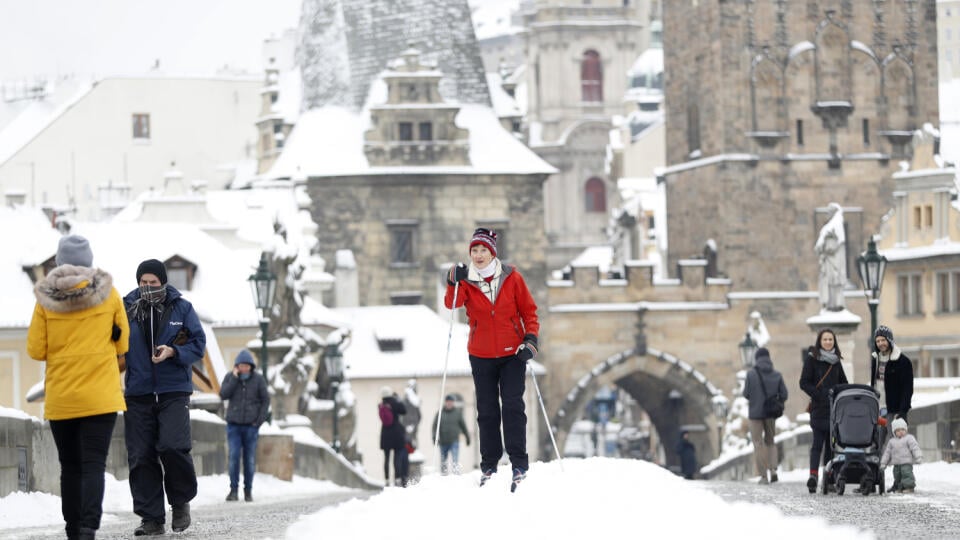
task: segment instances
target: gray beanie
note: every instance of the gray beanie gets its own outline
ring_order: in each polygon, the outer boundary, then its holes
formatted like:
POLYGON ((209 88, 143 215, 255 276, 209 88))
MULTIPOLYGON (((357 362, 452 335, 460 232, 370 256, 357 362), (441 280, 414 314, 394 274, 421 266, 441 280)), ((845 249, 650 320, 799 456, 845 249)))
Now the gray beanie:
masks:
POLYGON ((88 267, 92 267, 93 255, 88 240, 78 234, 61 237, 55 259, 57 266, 68 264, 76 266, 88 267))

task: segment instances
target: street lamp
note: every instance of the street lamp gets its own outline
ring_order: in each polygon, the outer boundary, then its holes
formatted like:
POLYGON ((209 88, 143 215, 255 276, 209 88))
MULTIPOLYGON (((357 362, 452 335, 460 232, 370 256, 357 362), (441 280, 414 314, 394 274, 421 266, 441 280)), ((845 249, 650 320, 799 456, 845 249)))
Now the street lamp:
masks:
MULTIPOLYGON (((256 308, 261 310, 260 326, 262 342, 261 357, 261 363, 264 380, 268 380, 268 366, 267 333, 269 324, 269 310, 273 307, 277 278, 269 269, 266 254, 262 252, 257 271, 247 279, 250 283, 256 308)), ((271 422, 271 414, 268 409, 267 422, 271 422)))
POLYGON ((332 426, 333 428, 332 445, 335 452, 339 453, 341 448, 338 431, 338 406, 337 397, 339 386, 344 381, 344 368, 343 357, 341 346, 346 339, 346 335, 341 335, 339 341, 333 342, 328 342, 328 345, 324 348, 323 357, 326 370, 331 383, 333 410, 332 426))
POLYGON ((751 339, 749 332, 747 332, 743 341, 738 344, 741 362, 744 369, 748 369, 754 366, 755 359, 755 354, 759 346, 751 339))
MULTIPOLYGON (((871 317, 870 350, 874 346, 873 341, 877 326, 877 311, 887 259, 877 252, 875 240, 871 237, 868 243, 866 252, 857 257, 858 272, 865 294, 869 294, 868 303, 871 317)), ((871 364, 871 386, 875 388, 876 380, 876 373, 871 364)))

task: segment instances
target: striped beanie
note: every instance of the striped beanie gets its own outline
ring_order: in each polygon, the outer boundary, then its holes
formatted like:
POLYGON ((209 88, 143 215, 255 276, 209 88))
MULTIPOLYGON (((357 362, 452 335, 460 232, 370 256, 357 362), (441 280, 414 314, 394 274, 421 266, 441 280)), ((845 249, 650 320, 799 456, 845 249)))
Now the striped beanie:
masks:
POLYGON ((484 245, 491 253, 495 258, 497 255, 496 243, 497 235, 493 230, 481 227, 475 230, 469 246, 471 248, 476 245, 484 245))

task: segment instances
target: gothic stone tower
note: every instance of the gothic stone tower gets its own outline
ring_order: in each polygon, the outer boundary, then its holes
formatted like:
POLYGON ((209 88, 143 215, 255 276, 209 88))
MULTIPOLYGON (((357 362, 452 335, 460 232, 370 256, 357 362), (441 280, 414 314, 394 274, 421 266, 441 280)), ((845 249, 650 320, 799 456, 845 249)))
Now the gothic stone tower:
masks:
POLYGON ((879 230, 882 215, 892 206, 893 174, 899 161, 910 157, 910 132, 927 122, 938 123, 938 101, 935 0, 690 0, 663 3, 666 86, 667 167, 660 179, 666 182, 670 269, 681 259, 701 253, 707 239, 716 239, 721 265, 740 287, 758 290, 815 290, 817 267, 813 253, 817 231, 826 219, 825 208, 832 200, 843 205, 846 214, 848 267, 865 245, 867 236, 879 230))
POLYGON ((624 113, 622 102, 627 82, 626 72, 646 44, 648 18, 641 15, 648 2, 625 2, 621 0, 596 0, 586 3, 557 0, 538 0, 525 14, 529 136, 529 147, 560 171, 549 179, 544 189, 545 195, 546 228, 550 245, 547 264, 552 268, 561 267, 586 246, 604 243, 612 196, 615 192, 613 181, 605 175, 605 149, 608 143, 611 116, 624 113))

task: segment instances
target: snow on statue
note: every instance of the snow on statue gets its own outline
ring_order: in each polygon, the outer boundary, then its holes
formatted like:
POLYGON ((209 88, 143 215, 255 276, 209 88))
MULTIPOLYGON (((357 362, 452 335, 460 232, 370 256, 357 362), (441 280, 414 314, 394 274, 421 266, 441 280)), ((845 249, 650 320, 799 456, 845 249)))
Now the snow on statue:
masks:
POLYGON ((845 236, 843 212, 841 206, 836 203, 830 203, 829 207, 832 211, 832 216, 821 229, 814 250, 818 256, 820 268, 819 281, 819 292, 821 308, 830 311, 842 311, 845 307, 843 292, 847 282, 845 236))
POLYGON ((752 341, 759 347, 765 347, 770 340, 770 334, 766 327, 761 314, 757 310, 750 313, 750 322, 747 331, 752 341))

